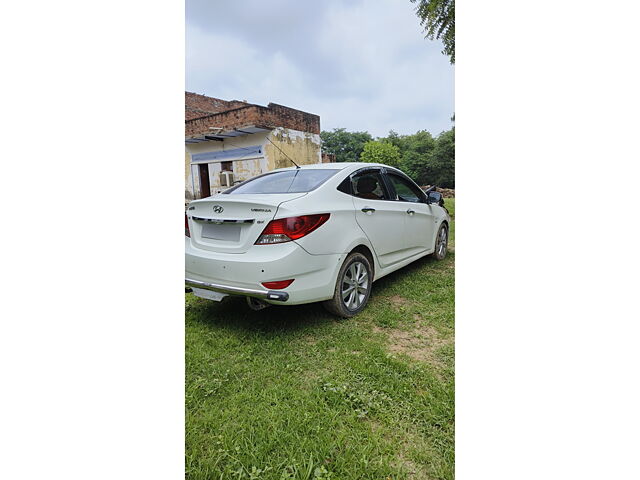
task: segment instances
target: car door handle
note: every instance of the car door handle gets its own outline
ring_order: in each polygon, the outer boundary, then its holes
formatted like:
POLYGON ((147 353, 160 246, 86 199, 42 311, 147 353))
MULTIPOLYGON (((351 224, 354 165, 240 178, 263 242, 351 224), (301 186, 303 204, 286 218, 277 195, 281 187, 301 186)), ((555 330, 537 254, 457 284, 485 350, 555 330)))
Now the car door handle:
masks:
POLYGON ((369 207, 363 207, 361 210, 362 212, 367 213, 371 213, 375 212, 375 208, 369 207))
POLYGON ((406 212, 407 214, 412 215, 416 212, 415 211, 411 209, 408 209, 406 212))

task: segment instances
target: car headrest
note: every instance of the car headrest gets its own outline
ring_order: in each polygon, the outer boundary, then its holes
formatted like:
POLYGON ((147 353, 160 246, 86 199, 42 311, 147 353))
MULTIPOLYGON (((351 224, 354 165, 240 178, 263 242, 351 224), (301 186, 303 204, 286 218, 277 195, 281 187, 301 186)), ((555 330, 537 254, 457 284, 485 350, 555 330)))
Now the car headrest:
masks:
POLYGON ((377 180, 373 177, 369 176, 365 176, 358 179, 357 185, 357 189, 359 193, 369 193, 373 192, 376 188, 378 184, 377 180))

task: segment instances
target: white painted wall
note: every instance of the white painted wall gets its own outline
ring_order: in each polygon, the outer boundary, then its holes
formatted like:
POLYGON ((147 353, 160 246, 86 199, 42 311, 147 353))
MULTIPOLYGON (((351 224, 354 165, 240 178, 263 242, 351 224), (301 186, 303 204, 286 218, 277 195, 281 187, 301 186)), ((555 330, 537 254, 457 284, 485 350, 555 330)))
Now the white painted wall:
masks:
MULTIPOLYGON (((287 147, 288 142, 299 147, 307 141, 317 145, 317 161, 314 157, 315 163, 321 163, 321 153, 320 148, 321 142, 320 135, 279 127, 270 131, 240 136, 227 139, 221 142, 217 141, 202 142, 194 144, 186 144, 185 146, 190 163, 192 154, 224 151, 261 145, 263 154, 259 156, 254 156, 250 158, 239 156, 233 163, 234 180, 243 181, 247 179, 266 172, 274 162, 269 162, 267 145, 273 147, 267 138, 272 139, 277 145, 279 141, 284 141, 286 145, 279 145, 291 155, 295 155, 295 148, 291 150, 287 147)), ((215 193, 228 187, 221 187, 219 175, 222 161, 229 161, 233 159, 208 161, 211 193, 215 193)), ((200 190, 199 171, 197 165, 191 164, 191 177, 187 181, 187 188, 192 195, 197 196, 200 190)))
MULTIPOLYGON (((221 142, 217 141, 202 142, 195 144, 185 144, 185 149, 189 153, 189 160, 192 154, 196 154, 210 152, 224 151, 255 146, 264 146, 267 142, 266 137, 271 132, 259 132, 254 134, 244 135, 227 139, 221 142)), ((257 157, 239 157, 247 159, 233 161, 233 165, 234 175, 236 180, 244 180, 266 171, 266 162, 264 155, 257 157)), ((225 189, 228 187, 220 187, 220 180, 219 176, 222 161, 230 161, 231 159, 215 160, 208 162, 209 166, 210 187, 212 194, 225 189)), ((187 188, 192 195, 197 195, 200 189, 199 172, 197 165, 191 164, 191 170, 192 174, 187 183, 187 188)))

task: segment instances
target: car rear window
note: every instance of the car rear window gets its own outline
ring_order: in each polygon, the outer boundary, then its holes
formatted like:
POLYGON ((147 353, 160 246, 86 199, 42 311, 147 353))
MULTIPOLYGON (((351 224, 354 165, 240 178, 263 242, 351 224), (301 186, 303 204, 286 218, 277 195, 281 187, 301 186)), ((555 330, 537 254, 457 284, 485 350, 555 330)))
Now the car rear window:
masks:
POLYGON ((287 170, 269 173, 256 177, 223 192, 225 194, 265 194, 288 193, 302 193, 311 191, 317 188, 334 175, 341 170, 335 169, 304 169, 287 170))

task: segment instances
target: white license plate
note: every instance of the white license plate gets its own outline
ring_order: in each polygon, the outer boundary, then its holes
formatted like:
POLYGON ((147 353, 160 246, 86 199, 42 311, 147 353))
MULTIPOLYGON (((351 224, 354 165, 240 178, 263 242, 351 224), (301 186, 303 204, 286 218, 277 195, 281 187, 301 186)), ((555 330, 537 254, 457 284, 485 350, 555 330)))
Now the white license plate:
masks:
POLYGON ((192 291, 195 296, 206 299, 217 301, 221 301, 228 294, 219 293, 214 291, 192 287, 192 291))
POLYGON ((227 241, 238 242, 240 238, 241 224, 216 224, 208 223, 203 225, 202 232, 202 236, 203 238, 227 241))

